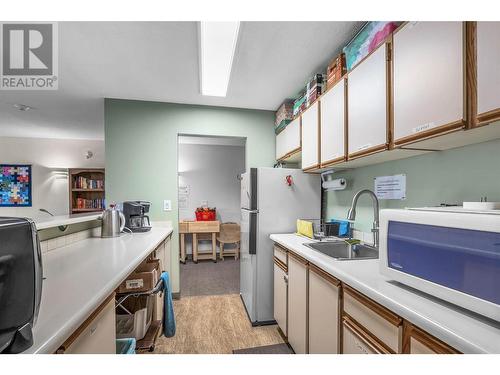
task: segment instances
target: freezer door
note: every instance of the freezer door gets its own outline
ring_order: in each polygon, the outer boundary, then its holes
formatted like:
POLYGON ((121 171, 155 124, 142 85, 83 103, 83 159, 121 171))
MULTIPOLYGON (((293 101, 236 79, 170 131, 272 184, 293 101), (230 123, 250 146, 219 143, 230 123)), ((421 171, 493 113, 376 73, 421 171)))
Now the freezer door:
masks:
MULTIPOLYGON (((256 257, 251 250, 252 246, 251 242, 252 232, 251 227, 252 217, 256 218, 256 214, 249 210, 243 209, 241 211, 241 233, 240 256, 240 293, 250 319, 253 323, 257 320, 256 315, 256 257)), ((255 242, 252 247, 255 249, 255 242)))

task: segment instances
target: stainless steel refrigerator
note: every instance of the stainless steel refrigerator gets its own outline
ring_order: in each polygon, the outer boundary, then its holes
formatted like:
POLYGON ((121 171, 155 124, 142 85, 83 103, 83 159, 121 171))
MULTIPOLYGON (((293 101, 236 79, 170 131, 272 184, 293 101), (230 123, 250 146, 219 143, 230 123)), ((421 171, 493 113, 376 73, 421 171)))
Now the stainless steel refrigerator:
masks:
POLYGON ((300 218, 320 219, 321 205, 321 184, 319 175, 306 174, 298 169, 270 168, 252 168, 241 176, 241 243, 240 274, 240 294, 252 325, 262 325, 274 322, 273 309, 273 244, 269 237, 272 233, 291 233, 296 231, 296 220, 300 218))

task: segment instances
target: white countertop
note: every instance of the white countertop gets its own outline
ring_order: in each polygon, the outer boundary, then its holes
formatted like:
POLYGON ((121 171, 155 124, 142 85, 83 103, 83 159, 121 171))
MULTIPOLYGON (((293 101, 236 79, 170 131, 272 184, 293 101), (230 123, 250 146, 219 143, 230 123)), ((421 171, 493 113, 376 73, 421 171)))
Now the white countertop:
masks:
POLYGON ((57 249, 44 254, 42 258, 44 278, 39 316, 33 331, 35 344, 24 353, 53 353, 91 314, 118 286, 172 231, 172 227, 153 227, 151 231, 143 233, 125 234, 117 238, 92 238, 80 241, 57 249))
POLYGON ((62 215, 56 216, 52 216, 45 214, 42 216, 38 216, 33 219, 38 230, 50 228, 64 225, 68 225, 90 221, 95 220, 103 215, 100 211, 99 213, 81 214, 62 215))
POLYGON ((438 299, 392 281, 383 276, 379 272, 379 260, 353 260, 341 261, 333 259, 302 244, 314 241, 294 234, 273 234, 269 237, 275 242, 291 250, 324 270, 412 323, 464 353, 500 353, 500 324, 484 318, 438 299))

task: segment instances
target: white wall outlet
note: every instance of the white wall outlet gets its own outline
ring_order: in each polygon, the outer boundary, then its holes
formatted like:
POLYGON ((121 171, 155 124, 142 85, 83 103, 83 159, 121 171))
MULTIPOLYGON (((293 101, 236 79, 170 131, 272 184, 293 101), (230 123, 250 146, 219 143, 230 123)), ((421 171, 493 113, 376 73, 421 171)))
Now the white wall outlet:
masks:
POLYGON ((164 200, 163 203, 163 210, 166 211, 170 211, 172 210, 171 201, 172 200, 164 200))

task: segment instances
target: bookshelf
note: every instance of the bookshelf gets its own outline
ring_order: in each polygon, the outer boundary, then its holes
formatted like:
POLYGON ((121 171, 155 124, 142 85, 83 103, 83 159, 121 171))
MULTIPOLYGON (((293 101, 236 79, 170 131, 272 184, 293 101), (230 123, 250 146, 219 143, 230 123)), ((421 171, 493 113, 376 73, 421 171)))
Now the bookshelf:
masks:
POLYGON ((90 169, 69 169, 68 173, 69 179, 69 210, 70 214, 80 213, 99 212, 105 210, 105 170, 97 168, 90 169))

